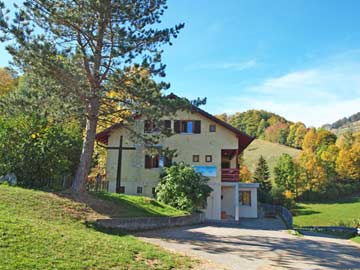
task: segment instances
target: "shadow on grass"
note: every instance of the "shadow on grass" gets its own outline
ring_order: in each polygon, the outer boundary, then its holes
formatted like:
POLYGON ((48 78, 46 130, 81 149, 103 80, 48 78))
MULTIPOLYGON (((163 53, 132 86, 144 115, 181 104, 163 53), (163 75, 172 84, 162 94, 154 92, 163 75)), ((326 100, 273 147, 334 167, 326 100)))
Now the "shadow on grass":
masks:
POLYGON ((128 217, 141 217, 164 216, 168 216, 167 213, 162 213, 158 211, 165 208, 164 206, 153 200, 149 198, 148 202, 139 203, 128 200, 117 194, 116 196, 112 196, 108 194, 99 192, 100 193, 83 193, 63 192, 65 191, 54 193, 57 195, 71 200, 76 202, 83 203, 97 213, 102 216, 106 216, 111 218, 128 217), (146 207, 147 205, 148 204, 159 209, 152 209, 152 207, 146 207))

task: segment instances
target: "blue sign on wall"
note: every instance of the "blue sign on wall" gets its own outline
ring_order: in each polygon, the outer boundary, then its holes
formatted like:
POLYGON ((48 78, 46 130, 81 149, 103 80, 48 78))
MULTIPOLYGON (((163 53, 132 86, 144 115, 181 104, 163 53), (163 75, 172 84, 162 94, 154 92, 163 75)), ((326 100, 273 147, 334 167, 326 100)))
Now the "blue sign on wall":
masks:
POLYGON ((193 166, 196 172, 200 173, 204 176, 209 177, 216 177, 217 171, 217 170, 216 166, 193 166))

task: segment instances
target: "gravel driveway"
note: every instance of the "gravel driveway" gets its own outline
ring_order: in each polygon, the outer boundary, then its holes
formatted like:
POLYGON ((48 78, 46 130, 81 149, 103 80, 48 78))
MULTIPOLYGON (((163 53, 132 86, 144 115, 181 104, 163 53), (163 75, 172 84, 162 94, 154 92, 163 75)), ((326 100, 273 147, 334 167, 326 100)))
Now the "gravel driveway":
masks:
POLYGON ((170 250, 183 253, 207 261, 208 265, 202 269, 265 270, 281 269, 304 270, 344 269, 360 270, 360 246, 348 240, 311 236, 299 237, 291 235, 274 220, 253 220, 231 225, 207 224, 199 226, 184 227, 164 230, 146 232, 138 235, 144 240, 161 246, 170 250))

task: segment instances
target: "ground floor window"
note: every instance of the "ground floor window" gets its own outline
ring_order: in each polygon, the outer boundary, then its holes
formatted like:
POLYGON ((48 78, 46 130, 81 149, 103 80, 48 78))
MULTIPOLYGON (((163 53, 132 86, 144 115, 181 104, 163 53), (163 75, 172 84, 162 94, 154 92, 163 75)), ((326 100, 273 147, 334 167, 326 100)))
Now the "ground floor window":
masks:
POLYGON ((137 188, 137 194, 142 194, 143 192, 143 187, 139 186, 137 188))
POLYGON ((125 186, 121 186, 117 188, 117 193, 125 193, 125 186))
POLYGON ((247 206, 251 206, 251 191, 240 191, 239 194, 240 205, 247 206))
POLYGON ((157 155, 145 155, 145 167, 146 169, 159 168, 159 162, 160 158, 159 154, 155 154, 157 155))

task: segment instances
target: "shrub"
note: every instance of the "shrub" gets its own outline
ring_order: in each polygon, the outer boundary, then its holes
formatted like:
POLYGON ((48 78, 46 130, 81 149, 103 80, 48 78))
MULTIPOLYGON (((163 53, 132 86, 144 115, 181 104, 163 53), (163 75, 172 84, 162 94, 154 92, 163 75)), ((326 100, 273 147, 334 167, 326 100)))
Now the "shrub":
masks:
POLYGON ((0 118, 0 175, 4 175, 8 173, 13 173, 17 176, 18 184, 22 186, 37 188, 50 185, 50 180, 58 179, 73 174, 76 168, 81 150, 81 145, 82 141, 80 128, 77 124, 70 121, 66 124, 56 124, 49 121, 48 119, 34 115, 28 116, 20 116, 9 118, 0 118))
POLYGON ((160 182, 156 188, 156 194, 158 200, 181 210, 192 212, 205 207, 207 198, 213 189, 207 184, 209 179, 196 172, 193 168, 182 163, 179 164, 176 164, 168 168, 164 168, 164 173, 161 178, 160 182))
POLYGON ((272 192, 271 190, 272 203, 276 205, 281 205, 289 209, 290 209, 294 208, 295 204, 294 198, 294 194, 290 191, 283 189, 285 188, 279 187, 273 187, 272 192))

